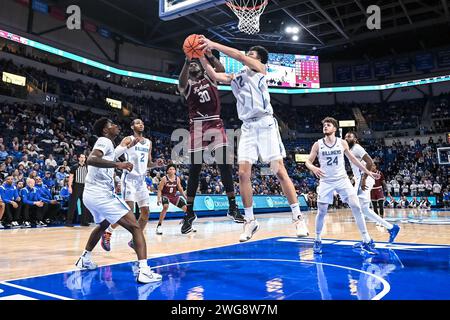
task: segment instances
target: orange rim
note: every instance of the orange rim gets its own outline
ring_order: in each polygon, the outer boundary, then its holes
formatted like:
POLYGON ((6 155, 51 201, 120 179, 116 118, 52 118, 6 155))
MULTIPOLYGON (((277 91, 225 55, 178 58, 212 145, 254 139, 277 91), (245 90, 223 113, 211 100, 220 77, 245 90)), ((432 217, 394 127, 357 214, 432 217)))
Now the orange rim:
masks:
POLYGON ((262 7, 267 5, 268 4, 268 0, 265 0, 264 2, 257 6, 251 7, 245 7, 237 6, 230 2, 228 2, 226 3, 229 8, 240 11, 254 11, 258 10, 262 7))

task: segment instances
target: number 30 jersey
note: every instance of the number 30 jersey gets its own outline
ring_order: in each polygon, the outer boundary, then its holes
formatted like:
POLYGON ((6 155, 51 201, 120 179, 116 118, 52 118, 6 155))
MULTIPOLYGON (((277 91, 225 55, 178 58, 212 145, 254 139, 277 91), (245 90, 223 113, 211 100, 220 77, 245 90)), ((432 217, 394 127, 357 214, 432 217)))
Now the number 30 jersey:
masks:
POLYGON ((269 90, 265 74, 254 71, 247 67, 244 67, 240 73, 234 75, 234 78, 231 83, 232 90, 237 102, 237 110, 239 119, 244 122, 256 118, 261 118, 268 115, 273 115, 273 109, 270 100, 269 90))
POLYGON ((329 146, 325 143, 325 138, 318 140, 319 147, 318 156, 321 170, 326 174, 319 180, 328 182, 331 181, 337 181, 341 179, 347 179, 348 177, 345 167, 344 153, 344 149, 342 143, 342 139, 336 137, 335 145, 329 146))
POLYGON ((219 93, 216 84, 205 75, 204 78, 198 81, 188 80, 188 85, 185 93, 185 97, 188 106, 190 123, 197 121, 205 121, 216 120, 220 118, 221 108, 219 93))
MULTIPOLYGON (((149 159, 149 153, 151 146, 150 140, 146 138, 142 142, 138 143, 133 147, 127 149, 125 153, 125 157, 126 161, 133 163, 133 170, 130 172, 124 168, 123 173, 125 174, 135 176, 146 176, 148 163, 149 159)), ((133 135, 129 137, 134 141, 135 137, 133 135)))

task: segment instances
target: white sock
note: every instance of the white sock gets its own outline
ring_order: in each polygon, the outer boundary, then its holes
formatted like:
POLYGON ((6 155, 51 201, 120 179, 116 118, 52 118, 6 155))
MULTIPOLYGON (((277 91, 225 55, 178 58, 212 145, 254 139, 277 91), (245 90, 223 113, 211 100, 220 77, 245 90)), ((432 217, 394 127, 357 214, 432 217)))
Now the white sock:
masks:
POLYGON ((321 242, 321 234, 320 233, 316 233, 316 237, 315 240, 321 242))
POLYGON ((245 218, 246 221, 249 221, 254 220, 253 205, 252 207, 246 208, 244 208, 245 218))
POLYGON ((293 203, 295 204, 291 204, 290 207, 293 215, 293 219, 295 220, 304 218, 300 210, 299 203, 293 203))
POLYGON ((91 251, 84 250, 81 256, 85 259, 87 260, 91 260, 91 251))
POLYGON ((139 264, 139 268, 148 268, 147 260, 145 259, 141 260, 138 261, 139 264))
POLYGON ((382 218, 378 215, 371 209, 367 205, 362 208, 362 210, 363 214, 370 219, 380 224, 385 227, 389 230, 393 228, 393 225, 387 221, 382 218))
POLYGON ((112 232, 116 229, 112 228, 112 226, 111 224, 107 229, 106 231, 110 233, 114 233, 112 232))

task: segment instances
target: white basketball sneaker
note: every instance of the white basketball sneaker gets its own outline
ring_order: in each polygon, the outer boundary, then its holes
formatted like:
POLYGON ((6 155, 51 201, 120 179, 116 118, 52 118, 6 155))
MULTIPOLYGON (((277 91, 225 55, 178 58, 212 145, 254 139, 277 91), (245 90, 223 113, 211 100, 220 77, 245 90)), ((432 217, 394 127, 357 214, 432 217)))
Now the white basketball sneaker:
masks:
POLYGON ((93 270, 97 269, 98 266, 94 262, 83 257, 80 257, 77 262, 75 266, 81 270, 93 270))
POLYGON ((162 280, 162 276, 161 275, 154 272, 150 269, 150 267, 139 268, 139 273, 137 277, 137 282, 140 283, 147 284, 145 283, 157 282, 162 280))
POLYGON ((240 242, 244 242, 249 240, 252 238, 253 234, 257 232, 259 228, 259 226, 258 222, 254 219, 255 220, 247 221, 244 224, 244 231, 240 236, 240 242))
POLYGON ((295 221, 294 219, 294 222, 296 230, 297 237, 307 237, 309 234, 308 229, 305 222, 304 217, 300 216, 299 215, 295 221))

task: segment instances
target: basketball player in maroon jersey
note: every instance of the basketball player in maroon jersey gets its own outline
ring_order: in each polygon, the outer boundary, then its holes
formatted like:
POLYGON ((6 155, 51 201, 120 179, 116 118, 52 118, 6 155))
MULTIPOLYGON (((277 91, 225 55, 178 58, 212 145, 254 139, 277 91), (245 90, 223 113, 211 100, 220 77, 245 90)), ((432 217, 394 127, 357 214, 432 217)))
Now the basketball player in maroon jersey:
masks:
POLYGON ((372 170, 374 172, 380 174, 380 178, 376 180, 374 185, 371 190, 371 199, 373 207, 374 212, 383 218, 384 218, 384 201, 385 199, 383 189, 387 191, 387 188, 384 176, 382 172, 378 170, 376 165, 374 164, 373 163, 372 170))
MULTIPOLYGON (((228 143, 223 122, 220 116, 221 110, 221 106, 217 83, 213 81, 208 77, 199 60, 186 58, 186 60, 179 79, 179 91, 185 97, 189 111, 190 133, 189 151, 191 162, 187 191, 187 211, 184 217, 181 232, 186 234, 192 231, 192 224, 196 218, 193 208, 194 199, 198 187, 201 168, 204 161, 204 151, 215 152, 215 162, 218 166, 228 199, 229 203, 229 208, 227 216, 238 223, 244 223, 244 218, 237 208, 233 183, 232 170, 232 166, 234 154, 228 154, 227 149, 228 143)), ((206 56, 217 72, 225 72, 224 68, 220 61, 212 55, 211 51, 207 51, 206 56)))
POLYGON ((158 187, 157 200, 158 206, 162 204, 163 205, 163 209, 160 214, 158 225, 156 230, 156 234, 162 235, 162 223, 166 215, 170 203, 186 212, 187 211, 186 200, 186 196, 182 187, 181 182, 178 176, 176 176, 176 166, 173 164, 169 164, 166 169, 166 175, 162 178, 158 187), (183 197, 176 195, 177 191, 179 191, 183 197))

